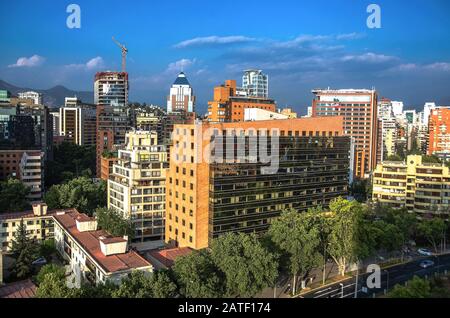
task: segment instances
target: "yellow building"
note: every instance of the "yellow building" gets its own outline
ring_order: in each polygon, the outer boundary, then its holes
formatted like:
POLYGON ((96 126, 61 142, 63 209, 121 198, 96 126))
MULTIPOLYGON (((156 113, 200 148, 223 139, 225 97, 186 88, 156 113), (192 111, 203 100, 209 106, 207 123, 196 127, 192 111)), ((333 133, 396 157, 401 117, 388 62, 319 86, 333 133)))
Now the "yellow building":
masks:
POLYGON ((373 201, 389 205, 395 208, 405 207, 411 212, 422 214, 438 211, 442 213, 448 214, 450 210, 450 177, 449 168, 444 165, 435 163, 423 163, 421 155, 412 155, 407 157, 406 162, 398 162, 386 161, 378 165, 373 174, 373 201))
POLYGON ((135 226, 135 236, 132 242, 135 247, 142 250, 161 247, 164 243, 165 194, 165 187, 166 171, 168 167, 166 147, 158 144, 157 132, 152 131, 138 131, 126 133, 126 148, 118 151, 118 161, 113 166, 113 172, 109 175, 108 186, 108 207, 113 208, 132 220, 135 226))
POLYGON ((11 248, 11 243, 14 237, 14 234, 20 224, 21 220, 23 220, 26 227, 28 238, 40 241, 53 238, 54 236, 54 225, 52 217, 57 211, 53 210, 49 212, 45 203, 37 203, 33 204, 32 211, 17 212, 0 214, 0 242, 1 246, 0 249, 5 252, 9 252, 11 248))

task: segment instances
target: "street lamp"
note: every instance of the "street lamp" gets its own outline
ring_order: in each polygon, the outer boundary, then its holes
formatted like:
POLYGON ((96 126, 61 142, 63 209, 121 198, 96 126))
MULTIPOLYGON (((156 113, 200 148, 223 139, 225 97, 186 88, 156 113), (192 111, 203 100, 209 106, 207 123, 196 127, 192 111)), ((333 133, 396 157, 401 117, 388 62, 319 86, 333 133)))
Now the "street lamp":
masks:
POLYGON ((341 289, 341 298, 344 298, 344 284, 342 283, 340 283, 341 289))

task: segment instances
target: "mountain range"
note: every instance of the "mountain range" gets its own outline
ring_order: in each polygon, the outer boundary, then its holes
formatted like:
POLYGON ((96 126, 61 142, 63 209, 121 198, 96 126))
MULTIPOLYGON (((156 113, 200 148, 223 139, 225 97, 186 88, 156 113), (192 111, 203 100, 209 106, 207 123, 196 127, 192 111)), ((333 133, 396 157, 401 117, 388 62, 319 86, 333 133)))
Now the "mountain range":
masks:
POLYGON ((43 94, 43 103, 51 108, 58 108, 64 105, 64 101, 65 97, 71 97, 76 96, 86 103, 93 103, 94 97, 93 92, 85 91, 77 91, 71 90, 61 85, 58 85, 49 89, 37 89, 21 87, 16 86, 2 80, 0 80, 0 90, 8 90, 14 95, 20 92, 30 91, 34 91, 43 94))

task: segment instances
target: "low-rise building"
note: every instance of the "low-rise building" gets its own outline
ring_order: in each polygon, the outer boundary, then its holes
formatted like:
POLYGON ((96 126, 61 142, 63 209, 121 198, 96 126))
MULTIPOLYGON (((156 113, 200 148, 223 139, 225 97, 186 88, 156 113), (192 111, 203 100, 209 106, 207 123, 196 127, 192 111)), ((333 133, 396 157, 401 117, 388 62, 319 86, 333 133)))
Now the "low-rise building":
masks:
POLYGON ((426 214, 438 212, 448 215, 450 211, 450 177, 449 168, 442 164, 430 163, 424 163, 421 155, 412 155, 407 157, 405 162, 386 161, 378 165, 373 174, 373 201, 379 203, 388 205, 394 208, 401 208, 406 207, 410 212, 414 212, 420 214, 426 214))
POLYGON ((4 213, 0 214, 0 241, 1 249, 5 252, 9 252, 11 248, 11 243, 14 237, 14 234, 22 219, 25 224, 27 232, 29 238, 39 241, 54 238, 54 228, 52 216, 56 214, 56 210, 49 211, 46 204, 39 203, 33 205, 33 210, 31 211, 16 212, 10 213, 4 213))
POLYGON ((104 230, 98 230, 97 225, 97 221, 94 219, 73 209, 72 210, 58 212, 53 216, 55 223, 55 238, 57 250, 63 257, 69 261, 75 279, 74 284, 75 287, 80 287, 81 283, 86 281, 92 284, 104 283, 107 281, 119 284, 122 279, 135 270, 139 270, 149 273, 153 272, 153 266, 135 251, 128 248, 128 237, 114 237, 104 230))

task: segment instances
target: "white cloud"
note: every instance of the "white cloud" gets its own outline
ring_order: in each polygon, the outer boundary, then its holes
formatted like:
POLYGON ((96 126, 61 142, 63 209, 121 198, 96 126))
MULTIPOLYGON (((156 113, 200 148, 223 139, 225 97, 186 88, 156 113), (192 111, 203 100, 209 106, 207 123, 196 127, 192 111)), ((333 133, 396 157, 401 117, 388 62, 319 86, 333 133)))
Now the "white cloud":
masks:
POLYGON ((185 70, 197 62, 195 58, 191 60, 189 59, 184 59, 183 57, 183 59, 173 62, 169 64, 166 70, 167 73, 179 72, 183 70, 185 70))
POLYGON ((71 69, 88 70, 86 71, 100 69, 105 67, 105 64, 103 58, 99 56, 96 57, 91 59, 85 63, 83 64, 73 64, 65 65, 66 68, 71 69))
POLYGON ((26 57, 20 57, 15 64, 8 65, 9 68, 20 67, 35 67, 41 65, 45 60, 45 58, 41 56, 38 55, 34 55, 28 58, 26 57))
POLYGON ((365 34, 353 32, 354 33, 338 34, 336 37, 337 40, 353 40, 360 39, 365 37, 365 34))
POLYGON ((242 43, 254 41, 257 39, 239 35, 234 36, 225 36, 223 37, 217 36, 199 37, 183 41, 173 46, 176 48, 180 48, 195 47, 209 45, 218 45, 229 44, 242 43))
POLYGON ((347 62, 358 62, 377 63, 382 63, 397 60, 397 57, 380 54, 376 54, 371 52, 367 53, 366 53, 359 55, 347 55, 341 58, 342 61, 347 62))
POLYGON ((417 64, 411 63, 401 64, 392 68, 387 71, 391 72, 414 72, 418 71, 425 72, 423 71, 442 72, 450 72, 450 63, 442 62, 435 62, 437 63, 425 64, 417 64))

